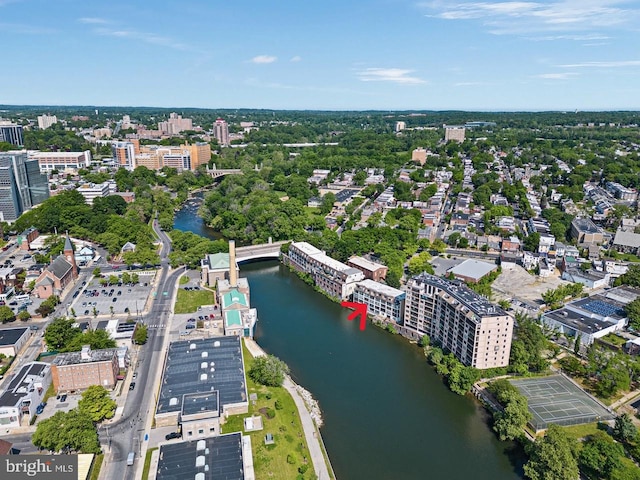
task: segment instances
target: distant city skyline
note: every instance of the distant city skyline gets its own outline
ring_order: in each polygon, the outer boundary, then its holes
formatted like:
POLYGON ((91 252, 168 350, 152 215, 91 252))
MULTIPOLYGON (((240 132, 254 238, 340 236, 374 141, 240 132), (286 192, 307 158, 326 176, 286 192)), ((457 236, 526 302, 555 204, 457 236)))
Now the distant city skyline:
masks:
POLYGON ((5 52, 13 52, 6 74, 0 77, 0 104, 29 105, 79 105, 336 110, 450 110, 501 111, 528 110, 640 110, 640 28, 640 2, 624 0, 450 1, 371 0, 366 2, 329 0, 322 2, 213 2, 197 1, 171 2, 164 0, 141 4, 115 0, 106 4, 80 1, 0 0, 0 36, 5 52))

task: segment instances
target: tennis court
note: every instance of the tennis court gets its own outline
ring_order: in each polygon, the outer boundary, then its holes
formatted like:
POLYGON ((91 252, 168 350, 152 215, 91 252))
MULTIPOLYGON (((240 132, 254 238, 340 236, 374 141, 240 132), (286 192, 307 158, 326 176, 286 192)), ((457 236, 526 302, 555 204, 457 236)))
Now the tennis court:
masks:
POLYGON ((512 380, 509 381, 528 399, 528 405, 533 417, 531 423, 536 431, 546 429, 550 423, 565 426, 610 420, 616 416, 610 412, 568 379, 560 375, 552 376, 512 380))

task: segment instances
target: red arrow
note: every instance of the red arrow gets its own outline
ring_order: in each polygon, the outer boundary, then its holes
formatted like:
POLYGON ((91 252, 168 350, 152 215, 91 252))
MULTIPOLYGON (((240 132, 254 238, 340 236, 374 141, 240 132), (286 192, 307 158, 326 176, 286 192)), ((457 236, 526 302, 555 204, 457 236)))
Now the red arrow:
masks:
POLYGON ((367 305, 362 303, 344 301, 341 302, 341 306, 354 309, 354 311, 348 315, 348 320, 350 321, 354 320, 358 316, 360 315, 360 323, 359 327, 361 331, 365 330, 367 314, 367 305))

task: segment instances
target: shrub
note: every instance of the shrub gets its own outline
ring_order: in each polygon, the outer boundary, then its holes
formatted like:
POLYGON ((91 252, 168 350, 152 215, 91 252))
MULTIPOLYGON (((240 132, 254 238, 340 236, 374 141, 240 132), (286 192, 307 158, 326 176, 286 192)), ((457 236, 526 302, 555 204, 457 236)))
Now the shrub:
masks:
POLYGON ((282 410, 283 408, 283 406, 280 400, 276 400, 275 403, 275 409, 278 410, 282 410))
POLYGON ((294 455, 292 454, 288 454, 287 457, 287 463, 290 464, 294 464, 296 463, 296 459, 294 455))
POLYGON ((275 417, 276 413, 273 409, 269 408, 266 409, 266 414, 267 418, 272 419, 275 417))
POLYGON ((298 472, 301 474, 305 474, 309 467, 307 464, 305 464, 298 467, 298 472))

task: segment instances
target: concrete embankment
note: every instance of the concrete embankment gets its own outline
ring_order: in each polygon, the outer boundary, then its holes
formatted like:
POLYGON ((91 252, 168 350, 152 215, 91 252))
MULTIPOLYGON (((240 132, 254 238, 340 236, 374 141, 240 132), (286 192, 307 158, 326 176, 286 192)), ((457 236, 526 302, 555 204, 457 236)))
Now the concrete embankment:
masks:
MULTIPOLYGON (((323 452, 323 446, 319 431, 316 427, 320 427, 322 423, 319 406, 317 402, 308 391, 298 385, 287 375, 283 384, 292 397, 297 408, 300 416, 305 436, 314 468, 319 480, 328 480, 333 477, 329 476, 328 455, 326 464, 323 452)), ((263 356, 267 354, 262 349, 254 340, 245 338, 245 345, 253 357, 263 356)))

